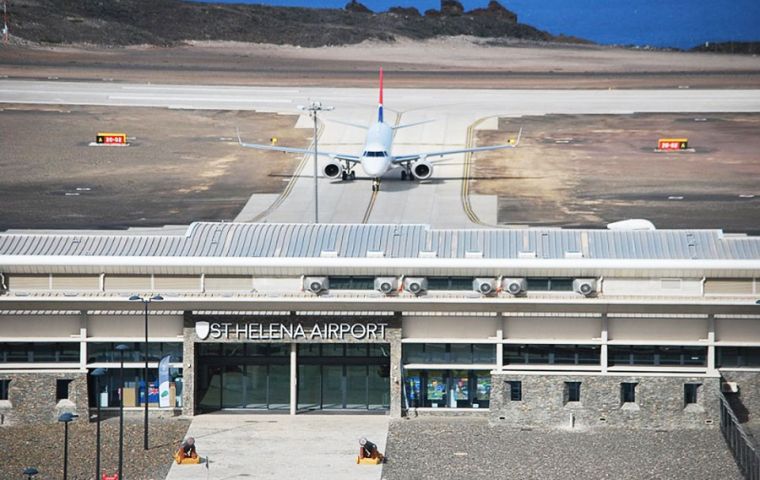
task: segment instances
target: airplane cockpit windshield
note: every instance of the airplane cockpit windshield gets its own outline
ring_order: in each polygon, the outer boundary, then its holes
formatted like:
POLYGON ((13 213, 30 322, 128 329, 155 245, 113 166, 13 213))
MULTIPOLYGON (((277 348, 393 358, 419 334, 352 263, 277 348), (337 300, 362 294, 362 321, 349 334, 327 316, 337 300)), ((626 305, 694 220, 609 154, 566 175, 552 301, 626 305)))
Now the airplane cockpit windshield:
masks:
POLYGON ((387 152, 383 151, 365 151, 363 154, 364 157, 385 157, 387 156, 387 152))

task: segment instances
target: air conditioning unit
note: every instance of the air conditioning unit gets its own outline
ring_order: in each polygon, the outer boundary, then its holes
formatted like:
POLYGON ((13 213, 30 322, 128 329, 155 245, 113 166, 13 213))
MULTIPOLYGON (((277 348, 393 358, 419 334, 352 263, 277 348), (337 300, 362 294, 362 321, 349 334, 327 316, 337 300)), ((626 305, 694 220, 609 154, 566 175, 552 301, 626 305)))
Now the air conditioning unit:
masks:
POLYGON ((318 295, 325 292, 329 289, 329 281, 327 277, 304 277, 303 284, 304 291, 308 291, 318 295))
POLYGON ((395 277, 376 277, 374 283, 375 289, 384 294, 389 295, 397 291, 398 287, 398 279, 395 277))
POLYGON ((593 278, 579 278, 573 280, 573 290, 578 293, 585 296, 590 296, 595 294, 597 289, 597 280, 593 278))
POLYGON ((527 280, 524 278, 504 278, 502 281, 502 290, 510 294, 510 295, 517 296, 523 294, 527 291, 527 280))
POLYGON ((404 280, 404 289, 409 292, 415 295, 419 295, 423 293, 427 290, 427 279, 423 277, 405 277, 404 280))
POLYGON ((485 296, 492 295, 496 293, 496 279, 492 278, 475 278, 473 281, 473 289, 477 292, 485 296))
POLYGON ((738 393, 739 391, 739 387, 737 382, 722 382, 721 385, 721 391, 724 393, 738 393))

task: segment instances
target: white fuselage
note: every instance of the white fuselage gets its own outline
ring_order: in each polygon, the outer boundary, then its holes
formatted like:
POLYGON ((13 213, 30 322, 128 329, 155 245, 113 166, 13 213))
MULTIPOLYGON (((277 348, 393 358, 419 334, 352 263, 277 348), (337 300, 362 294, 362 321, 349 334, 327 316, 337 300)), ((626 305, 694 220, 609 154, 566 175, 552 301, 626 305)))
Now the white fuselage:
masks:
POLYGON ((383 122, 378 121, 369 127, 367 133, 364 148, 361 155, 360 160, 362 168, 367 175, 374 178, 379 178, 392 168, 392 152, 393 130, 390 126, 383 122))

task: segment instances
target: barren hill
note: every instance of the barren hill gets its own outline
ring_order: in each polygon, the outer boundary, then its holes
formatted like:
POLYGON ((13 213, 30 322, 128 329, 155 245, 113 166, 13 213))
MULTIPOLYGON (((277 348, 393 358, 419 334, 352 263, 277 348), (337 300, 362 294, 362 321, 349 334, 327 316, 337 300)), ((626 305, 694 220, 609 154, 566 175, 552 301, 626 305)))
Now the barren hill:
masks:
POLYGON ((580 41, 572 38, 559 37, 518 22, 515 15, 493 0, 488 7, 465 12, 457 0, 445 0, 442 10, 429 10, 422 16, 414 9, 392 8, 388 12, 374 13, 353 1, 344 9, 316 9, 251 5, 212 4, 170 0, 15 0, 10 3, 10 31, 14 36, 28 41, 58 44, 135 45, 139 44, 172 45, 190 40, 224 40, 312 47, 330 45, 354 44, 367 40, 392 41, 397 38, 427 39, 439 36, 464 35, 542 41, 580 41))

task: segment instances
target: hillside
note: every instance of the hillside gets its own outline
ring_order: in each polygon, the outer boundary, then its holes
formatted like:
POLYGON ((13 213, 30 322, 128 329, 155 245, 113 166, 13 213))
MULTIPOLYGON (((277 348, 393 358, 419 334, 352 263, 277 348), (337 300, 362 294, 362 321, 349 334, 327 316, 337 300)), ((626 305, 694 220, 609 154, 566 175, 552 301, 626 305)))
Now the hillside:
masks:
POLYGON ((249 5, 211 4, 171 0, 16 0, 10 3, 9 24, 12 36, 28 41, 52 44, 87 44, 119 46, 145 44, 167 46, 191 40, 220 40, 314 47, 329 45, 355 44, 367 40, 393 41, 398 38, 425 39, 441 36, 468 35, 478 37, 509 38, 533 41, 581 42, 577 39, 559 37, 518 22, 515 14, 493 0, 487 7, 465 12, 457 0, 443 0, 441 10, 428 10, 423 15, 413 8, 391 8, 388 12, 374 13, 353 0, 343 9, 314 9, 249 5))

